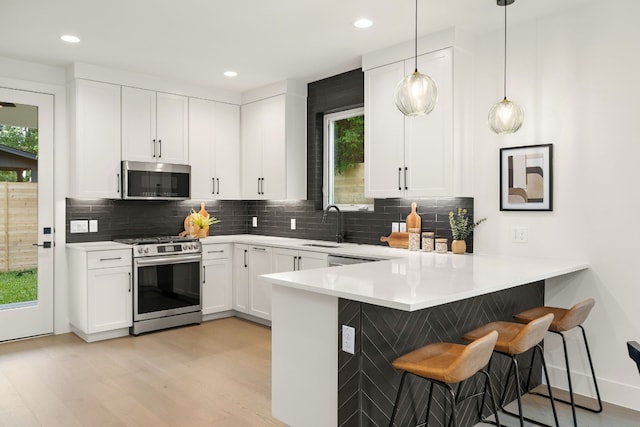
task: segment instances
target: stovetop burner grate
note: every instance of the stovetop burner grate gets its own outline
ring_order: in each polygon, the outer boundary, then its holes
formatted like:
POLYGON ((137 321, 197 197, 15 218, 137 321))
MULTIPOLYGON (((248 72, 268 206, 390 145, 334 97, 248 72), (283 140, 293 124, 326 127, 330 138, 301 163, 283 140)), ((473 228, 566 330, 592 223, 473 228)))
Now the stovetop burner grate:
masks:
POLYGON ((115 239, 116 242, 121 243, 132 245, 159 244, 170 243, 176 243, 191 242, 198 241, 198 239, 193 237, 173 236, 158 236, 156 237, 143 237, 135 238, 115 239))

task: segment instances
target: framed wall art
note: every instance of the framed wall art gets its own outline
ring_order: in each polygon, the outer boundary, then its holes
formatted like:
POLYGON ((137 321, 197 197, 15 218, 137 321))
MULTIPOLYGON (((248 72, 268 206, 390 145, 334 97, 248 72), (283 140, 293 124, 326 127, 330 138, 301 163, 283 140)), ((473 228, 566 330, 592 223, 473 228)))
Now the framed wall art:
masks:
POLYGON ((553 196, 552 192, 553 180, 553 157, 552 144, 504 148, 500 149, 500 211, 553 211, 553 196))

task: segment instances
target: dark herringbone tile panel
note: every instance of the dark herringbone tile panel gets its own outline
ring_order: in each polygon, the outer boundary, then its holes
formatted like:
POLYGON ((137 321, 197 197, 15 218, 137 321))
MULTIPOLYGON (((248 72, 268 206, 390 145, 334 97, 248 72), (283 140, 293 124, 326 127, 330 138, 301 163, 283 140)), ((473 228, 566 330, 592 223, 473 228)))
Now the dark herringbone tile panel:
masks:
MULTIPOLYGON (((465 332, 494 320, 510 320, 513 314, 543 303, 544 297, 544 282, 536 283, 415 312, 406 312, 372 305, 340 300, 339 325, 347 324, 356 327, 359 347, 354 356, 341 352, 339 356, 339 402, 349 402, 340 406, 339 420, 340 426, 384 426, 388 425, 400 380, 401 373, 391 367, 391 362, 400 355, 426 344, 441 341, 462 343, 460 336, 465 332), (358 384, 358 393, 354 393, 354 384, 358 384)), ((428 397, 428 382, 414 377, 407 380, 396 419, 396 426, 416 425, 423 421, 428 397)), ((444 412, 450 413, 450 405, 443 390, 435 387, 430 425, 441 426, 444 412)), ((508 357, 495 356, 492 365, 492 380, 497 389, 501 391, 508 365, 508 357)), ((470 426, 478 421, 476 401, 471 400, 458 407, 460 426, 470 426)), ((462 385, 460 392, 463 396, 472 393, 480 387, 476 379, 471 379, 462 385)), ((525 379, 530 355, 524 355, 519 362, 525 379)), ((508 400, 515 398, 515 388, 512 384, 507 391, 508 400)), ((533 384, 540 384, 540 374, 535 374, 533 384)))

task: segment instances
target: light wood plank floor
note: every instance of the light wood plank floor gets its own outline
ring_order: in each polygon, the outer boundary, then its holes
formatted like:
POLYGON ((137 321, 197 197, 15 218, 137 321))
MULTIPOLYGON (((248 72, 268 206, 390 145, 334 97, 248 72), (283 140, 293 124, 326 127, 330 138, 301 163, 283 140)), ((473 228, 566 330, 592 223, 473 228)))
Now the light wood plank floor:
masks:
POLYGON ((283 426, 271 416, 271 329, 236 318, 229 318, 186 327, 89 344, 70 334, 0 344, 0 426, 219 426, 223 427, 260 426, 283 426))
MULTIPOLYGON (((217 427, 284 426, 271 417, 271 334, 269 328, 236 318, 228 318, 193 326, 157 332, 137 337, 129 337, 89 344, 72 334, 68 334, 0 344, 0 426, 65 426, 213 426, 217 427)), ((606 404, 604 414, 579 413, 580 427, 640 427, 640 413, 606 404)), ((525 412, 537 419, 551 421, 548 400, 527 394, 525 398, 525 412)), ((569 407, 558 404, 561 426, 572 426, 569 407)), ((517 420, 505 416, 500 420, 509 427, 518 425, 517 420)))

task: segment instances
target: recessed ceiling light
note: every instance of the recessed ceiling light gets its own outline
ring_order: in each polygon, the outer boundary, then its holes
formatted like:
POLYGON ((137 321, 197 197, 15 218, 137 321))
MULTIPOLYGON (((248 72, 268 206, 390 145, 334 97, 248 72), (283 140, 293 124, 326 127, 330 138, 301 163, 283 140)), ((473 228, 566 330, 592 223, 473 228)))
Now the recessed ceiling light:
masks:
POLYGON ((229 70, 230 71, 225 71, 224 74, 227 77, 235 77, 239 74, 237 72, 229 70))
POLYGON ((59 38, 64 41, 70 43, 78 43, 80 42, 80 38, 76 36, 72 35, 63 35, 59 38))
POLYGON ((357 20, 352 24, 357 28, 368 28, 372 26, 373 24, 374 23, 370 20, 365 18, 362 18, 357 20))

